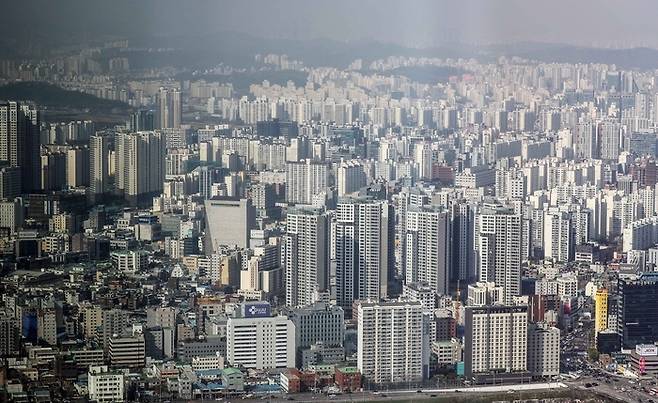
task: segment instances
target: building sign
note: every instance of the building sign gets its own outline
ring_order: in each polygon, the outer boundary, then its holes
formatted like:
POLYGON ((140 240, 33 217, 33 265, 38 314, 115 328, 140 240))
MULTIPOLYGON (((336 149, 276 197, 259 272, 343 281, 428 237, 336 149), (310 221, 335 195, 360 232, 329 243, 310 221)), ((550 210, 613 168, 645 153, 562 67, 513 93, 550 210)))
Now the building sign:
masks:
POLYGON ((658 356, 658 346, 650 344, 641 344, 636 346, 636 353, 640 356, 658 356))
POLYGON ((262 303, 251 303, 242 305, 244 310, 243 314, 245 318, 267 317, 271 316, 271 309, 270 304, 261 302, 262 303))

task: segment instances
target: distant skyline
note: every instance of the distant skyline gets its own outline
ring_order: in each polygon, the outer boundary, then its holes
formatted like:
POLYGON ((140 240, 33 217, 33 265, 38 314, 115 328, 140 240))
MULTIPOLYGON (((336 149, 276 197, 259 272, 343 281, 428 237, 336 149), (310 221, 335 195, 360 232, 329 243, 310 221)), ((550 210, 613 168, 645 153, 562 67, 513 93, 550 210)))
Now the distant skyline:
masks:
POLYGON ((414 47, 429 47, 448 42, 483 45, 516 42, 542 42, 601 47, 658 47, 658 8, 653 0, 628 0, 623 2, 612 0, 554 0, 545 2, 517 0, 409 0, 405 1, 383 0, 337 0, 329 1, 307 0, 189 0, 185 1, 171 0, 64 0, 55 2, 44 0, 26 0, 5 5, 9 15, 16 15, 0 28, 0 32, 5 38, 21 40, 38 35, 49 37, 66 37, 70 40, 93 39, 101 35, 127 36, 136 39, 152 35, 210 34, 222 31, 235 31, 268 38, 309 39, 325 38, 340 41, 376 41, 414 47))

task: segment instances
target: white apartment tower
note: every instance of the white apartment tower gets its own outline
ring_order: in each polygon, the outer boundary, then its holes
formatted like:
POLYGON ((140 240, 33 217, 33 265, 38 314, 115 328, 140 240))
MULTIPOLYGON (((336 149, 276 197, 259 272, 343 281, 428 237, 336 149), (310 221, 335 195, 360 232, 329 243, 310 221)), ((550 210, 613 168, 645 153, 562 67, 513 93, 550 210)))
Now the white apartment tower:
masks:
POLYGON ((437 206, 426 206, 424 207, 410 207, 407 211, 406 224, 405 251, 406 283, 424 282, 428 283, 435 293, 447 295, 449 286, 451 262, 451 225, 449 212, 437 206))
POLYGON ((298 162, 288 162, 286 165, 286 201, 290 203, 299 204, 311 204, 315 196, 326 191, 329 184, 329 174, 330 166, 324 163, 308 160, 298 162))
POLYGON ((502 286, 504 291, 504 302, 511 305, 514 297, 520 294, 522 252, 522 218, 520 214, 515 214, 513 210, 501 207, 493 208, 486 205, 476 217, 475 229, 478 264, 479 281, 486 282, 493 282, 498 286, 502 286))
POLYGON ((367 184, 367 179, 363 165, 357 161, 353 160, 351 161, 341 161, 337 169, 337 187, 338 197, 343 197, 357 191, 367 184))
POLYGON ((392 218, 389 213, 389 206, 387 202, 370 200, 363 198, 357 199, 342 199, 336 207, 336 218, 332 228, 332 246, 336 269, 336 302, 347 312, 352 312, 352 303, 358 299, 370 299, 378 300, 387 296, 388 269, 392 250, 392 234, 390 228, 392 218))
POLYGON ((528 320, 527 306, 512 306, 493 305, 477 307, 465 307, 465 344, 464 354, 465 374, 468 378, 479 375, 486 375, 493 372, 502 373, 523 373, 527 371, 527 342, 528 320))
POLYGON ((90 156, 89 160, 90 170, 90 190, 92 195, 101 195, 111 191, 109 176, 109 168, 110 140, 109 136, 98 135, 90 137, 89 148, 90 146, 90 156))
POLYGON ((117 189, 123 192, 127 200, 132 204, 136 204, 148 202, 152 196, 162 193, 165 174, 165 153, 164 140, 160 132, 138 132, 136 133, 121 133, 116 136, 115 153, 116 181, 117 189))
POLYGON ((286 220, 286 233, 283 237, 281 259, 285 274, 286 292, 286 305, 291 306, 306 306, 316 301, 318 293, 326 292, 329 287, 329 227, 327 215, 320 210, 312 209, 292 209, 288 214, 286 220))
POLYGON ((357 366, 366 382, 377 384, 419 382, 423 377, 423 307, 420 301, 399 301, 378 303, 369 301, 364 301, 358 303, 357 312, 358 328, 357 332, 358 342, 357 366))

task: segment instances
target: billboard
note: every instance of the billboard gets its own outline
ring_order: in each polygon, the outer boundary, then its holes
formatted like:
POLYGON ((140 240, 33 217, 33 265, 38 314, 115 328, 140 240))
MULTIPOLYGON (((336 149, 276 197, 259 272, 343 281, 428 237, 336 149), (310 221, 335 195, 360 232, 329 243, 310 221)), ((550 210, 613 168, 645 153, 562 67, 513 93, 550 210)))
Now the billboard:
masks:
POLYGON ((246 318, 267 317, 271 317, 271 307, 269 303, 265 302, 258 302, 254 303, 249 303, 243 304, 243 316, 246 318))
POLYGON ((658 354, 658 346, 651 344, 641 344, 636 346, 636 353, 640 356, 644 357, 645 356, 657 356, 658 354))

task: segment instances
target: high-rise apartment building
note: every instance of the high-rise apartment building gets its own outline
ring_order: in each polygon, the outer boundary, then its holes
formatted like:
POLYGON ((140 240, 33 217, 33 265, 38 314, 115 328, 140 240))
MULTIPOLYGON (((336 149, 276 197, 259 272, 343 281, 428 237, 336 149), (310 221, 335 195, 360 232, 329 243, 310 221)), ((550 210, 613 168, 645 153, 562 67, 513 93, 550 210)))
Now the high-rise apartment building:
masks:
POLYGON ((370 384, 404 384, 420 382, 423 378, 423 308, 420 301, 402 301, 382 302, 360 301, 357 307, 357 335, 358 341, 357 366, 366 382, 370 384))
POLYGON ((157 95, 157 108, 156 113, 157 129, 170 128, 180 128, 182 120, 182 99, 180 90, 173 88, 160 88, 157 95))
POLYGON ((528 369, 532 376, 539 377, 548 377, 560 375, 560 330, 543 322, 528 325, 527 361, 528 369))
POLYGON ((514 297, 520 295, 522 251, 522 238, 523 234, 522 225, 522 218, 520 214, 515 214, 513 210, 501 207, 493 208, 486 205, 476 217, 476 245, 478 261, 479 281, 488 282, 493 282, 498 286, 503 286, 504 302, 511 305, 514 297))
POLYGON ((378 300, 387 296, 387 284, 389 272, 389 265, 392 258, 393 244, 393 231, 392 216, 388 203, 364 198, 356 199, 342 199, 337 206, 335 222, 332 229, 332 245, 336 271, 336 301, 347 313, 351 313, 354 300, 361 299, 369 299, 378 300))
POLYGON ((406 247, 405 251, 406 283, 427 282, 436 294, 447 295, 449 290, 451 262, 451 222, 449 213, 439 206, 426 206, 424 207, 411 207, 407 210, 406 223, 406 247))
POLYGON ((110 181, 110 153, 111 137, 102 134, 90 137, 89 148, 89 171, 90 193, 95 198, 99 198, 101 195, 109 193, 112 189, 110 181))
POLYGON ((165 175, 165 150, 162 134, 158 132, 138 132, 136 133, 121 133, 116 136, 115 142, 115 176, 116 188, 123 193, 126 200, 133 205, 150 203, 152 197, 158 195, 162 192, 165 175))
POLYGON ((324 212, 314 209, 292 209, 286 217, 286 232, 282 240, 282 250, 281 254, 282 264, 285 273, 286 299, 286 304, 293 307, 309 305, 317 300, 320 294, 325 293, 329 290, 329 218, 324 212))
POLYGON ((465 376, 469 378, 474 377, 482 377, 486 378, 496 376, 501 378, 505 377, 522 376, 527 373, 527 345, 528 317, 527 306, 514 306, 493 305, 477 307, 465 307, 465 333, 464 360, 465 376))
POLYGON ((21 173, 21 192, 30 192, 40 188, 40 155, 39 151, 40 133, 40 115, 33 105, 25 105, 15 102, 2 102, 0 106, 0 164, 4 163, 10 167, 20 167, 21 173))
POLYGON ((323 162, 319 162, 308 160, 298 162, 288 162, 286 165, 286 202, 296 204, 312 204, 315 196, 316 197, 327 191, 329 184, 329 176, 330 166, 323 162))

